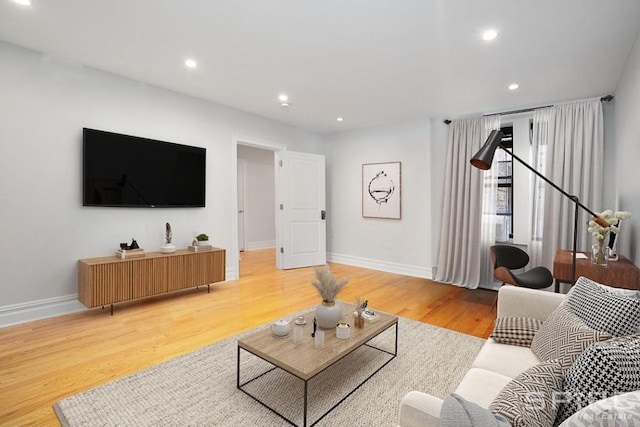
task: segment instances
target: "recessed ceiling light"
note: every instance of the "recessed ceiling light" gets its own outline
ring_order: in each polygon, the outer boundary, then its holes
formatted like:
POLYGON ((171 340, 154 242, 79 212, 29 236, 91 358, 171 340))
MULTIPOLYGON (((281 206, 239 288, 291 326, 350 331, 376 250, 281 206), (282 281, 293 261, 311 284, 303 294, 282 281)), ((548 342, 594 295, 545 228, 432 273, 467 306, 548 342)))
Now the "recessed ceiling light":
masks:
POLYGON ((492 40, 496 38, 498 34, 497 33, 495 30, 487 30, 489 31, 485 31, 482 35, 482 39, 486 41, 488 41, 492 40))
POLYGON ((344 119, 342 117, 338 117, 336 120, 339 122, 342 122, 344 119))
POLYGON ((509 91, 510 90, 513 91, 519 88, 519 84, 515 83, 513 83, 508 86, 509 91))
POLYGON ((31 6, 31 0, 12 0, 16 3, 25 6, 31 6))
POLYGON ((189 68, 196 68, 197 66, 197 62, 193 59, 189 59, 185 60, 185 65, 189 68))
POLYGON ((289 107, 290 105, 289 101, 288 100, 288 96, 285 94, 280 94, 278 97, 280 104, 281 107, 289 107))

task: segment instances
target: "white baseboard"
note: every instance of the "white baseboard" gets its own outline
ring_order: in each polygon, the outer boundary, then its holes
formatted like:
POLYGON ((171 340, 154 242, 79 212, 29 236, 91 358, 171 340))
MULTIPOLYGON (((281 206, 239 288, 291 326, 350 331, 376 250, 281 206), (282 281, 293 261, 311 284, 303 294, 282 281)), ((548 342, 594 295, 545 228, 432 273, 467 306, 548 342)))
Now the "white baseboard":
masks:
POLYGON ((429 279, 433 279, 431 267, 420 267, 397 263, 393 263, 384 261, 368 259, 349 255, 337 254, 327 252, 327 260, 331 262, 376 270, 398 274, 429 279))
POLYGON ((78 294, 70 295, 33 301, 18 304, 3 306, 0 307, 0 327, 4 327, 8 326, 61 315, 86 310, 86 309, 78 300, 78 294))
POLYGON ((247 250, 265 249, 268 248, 275 248, 275 240, 271 240, 269 241, 265 241, 251 242, 247 243, 247 250))

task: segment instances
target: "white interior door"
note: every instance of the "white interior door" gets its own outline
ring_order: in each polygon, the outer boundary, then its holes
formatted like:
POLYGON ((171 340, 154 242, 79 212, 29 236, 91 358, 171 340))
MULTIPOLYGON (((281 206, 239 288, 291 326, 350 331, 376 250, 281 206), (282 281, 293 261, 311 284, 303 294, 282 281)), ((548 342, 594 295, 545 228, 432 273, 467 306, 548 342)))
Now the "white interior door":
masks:
POLYGON ((278 231, 280 235, 280 245, 277 255, 278 267, 284 269, 321 265, 326 264, 326 240, 325 159, 323 155, 285 151, 277 153, 276 160, 278 179, 278 231))
POLYGON ((238 159, 237 164, 237 194, 238 216, 238 247, 240 252, 244 251, 246 246, 245 239, 245 202, 244 186, 245 172, 245 163, 243 159, 238 159))

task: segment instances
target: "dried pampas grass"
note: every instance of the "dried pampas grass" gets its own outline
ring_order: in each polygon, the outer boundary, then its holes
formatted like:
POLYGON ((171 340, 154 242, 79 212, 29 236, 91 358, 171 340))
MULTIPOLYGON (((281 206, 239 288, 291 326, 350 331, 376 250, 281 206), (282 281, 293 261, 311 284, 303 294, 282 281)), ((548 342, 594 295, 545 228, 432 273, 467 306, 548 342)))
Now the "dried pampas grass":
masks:
POLYGON ((317 280, 311 281, 311 283, 317 290, 319 294, 325 302, 334 302, 337 295, 348 282, 347 278, 337 280, 326 265, 321 267, 316 267, 314 270, 317 280))

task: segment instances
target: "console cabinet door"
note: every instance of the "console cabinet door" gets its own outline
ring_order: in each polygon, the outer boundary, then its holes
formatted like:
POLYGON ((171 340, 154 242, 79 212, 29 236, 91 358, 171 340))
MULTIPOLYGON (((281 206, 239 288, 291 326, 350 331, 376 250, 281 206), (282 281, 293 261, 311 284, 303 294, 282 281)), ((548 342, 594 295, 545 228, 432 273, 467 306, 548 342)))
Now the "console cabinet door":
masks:
POLYGON ((140 298, 165 293, 168 291, 166 278, 167 260, 162 258, 146 258, 131 263, 131 267, 132 299, 140 298))
POLYGON ((91 306, 95 306, 108 305, 113 303, 127 301, 132 299, 131 286, 131 263, 120 263, 116 264, 106 264, 96 265, 91 269, 89 281, 94 285, 92 287, 93 299, 91 306))

